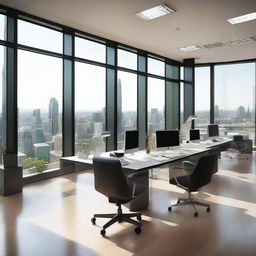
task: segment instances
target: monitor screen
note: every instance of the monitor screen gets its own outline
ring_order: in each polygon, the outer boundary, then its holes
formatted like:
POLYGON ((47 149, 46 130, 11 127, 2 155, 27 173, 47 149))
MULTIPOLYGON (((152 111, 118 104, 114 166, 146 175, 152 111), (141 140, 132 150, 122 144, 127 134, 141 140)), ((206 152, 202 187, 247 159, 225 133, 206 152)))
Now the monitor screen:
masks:
POLYGON ((208 136, 211 137, 219 136, 219 128, 217 124, 210 124, 212 125, 208 125, 208 136))
POLYGON ((190 132, 190 141, 199 140, 200 140, 200 130, 198 129, 191 129, 190 132))
POLYGON ((134 149, 138 149, 139 145, 139 134, 138 130, 132 130, 128 131, 125 131, 125 151, 134 149))
POLYGON ((179 146, 179 130, 165 130, 161 131, 156 131, 156 144, 157 148, 164 147, 170 147, 179 146))

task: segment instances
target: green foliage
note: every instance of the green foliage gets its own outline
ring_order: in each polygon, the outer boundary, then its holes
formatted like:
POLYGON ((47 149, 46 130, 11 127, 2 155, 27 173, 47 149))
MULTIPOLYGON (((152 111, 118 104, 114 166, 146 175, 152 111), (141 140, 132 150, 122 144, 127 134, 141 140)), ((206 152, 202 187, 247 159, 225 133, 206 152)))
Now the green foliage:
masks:
POLYGON ((91 152, 93 148, 92 143, 84 142, 79 142, 81 143, 77 144, 77 151, 80 152, 85 153, 83 154, 89 155, 91 152))
POLYGON ((45 170, 46 168, 46 162, 45 160, 41 160, 37 158, 29 157, 24 160, 24 168, 30 168, 35 167, 36 171, 37 172, 41 172, 45 170))
POLYGON ((0 147, 0 155, 4 155, 6 152, 6 148, 4 147, 0 147))

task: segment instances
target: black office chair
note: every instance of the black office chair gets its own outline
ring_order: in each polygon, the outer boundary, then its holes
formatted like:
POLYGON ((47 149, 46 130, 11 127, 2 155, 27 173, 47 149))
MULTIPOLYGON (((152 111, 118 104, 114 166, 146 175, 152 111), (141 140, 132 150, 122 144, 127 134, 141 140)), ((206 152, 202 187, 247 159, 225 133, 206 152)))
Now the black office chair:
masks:
POLYGON ((111 218, 103 227, 100 232, 102 236, 105 236, 107 228, 113 224, 117 222, 127 222, 135 225, 135 233, 139 234, 141 231, 141 224, 139 221, 141 221, 141 213, 133 213, 123 214, 122 212, 121 205, 129 202, 139 196, 142 191, 136 192, 137 196, 135 193, 135 188, 136 184, 129 185, 125 176, 123 172, 121 164, 119 158, 101 157, 94 157, 93 162, 95 182, 95 189, 109 198, 109 203, 115 203, 118 207, 117 214, 95 214, 91 221, 94 225, 96 222, 96 218, 111 218), (133 220, 132 217, 136 217, 138 221, 133 220))
POLYGON ((197 191, 202 187, 210 183, 212 175, 216 167, 217 159, 218 158, 216 154, 210 154, 201 157, 196 165, 187 161, 184 161, 184 165, 185 167, 190 165, 194 168, 190 174, 170 179, 170 183, 184 189, 188 192, 188 198, 183 199, 179 197, 177 203, 169 207, 168 210, 171 211, 173 206, 186 205, 192 205, 195 210, 194 215, 196 217, 199 215, 195 206, 196 205, 207 207, 207 212, 210 212, 210 204, 204 203, 197 201, 192 198, 191 193, 197 191))

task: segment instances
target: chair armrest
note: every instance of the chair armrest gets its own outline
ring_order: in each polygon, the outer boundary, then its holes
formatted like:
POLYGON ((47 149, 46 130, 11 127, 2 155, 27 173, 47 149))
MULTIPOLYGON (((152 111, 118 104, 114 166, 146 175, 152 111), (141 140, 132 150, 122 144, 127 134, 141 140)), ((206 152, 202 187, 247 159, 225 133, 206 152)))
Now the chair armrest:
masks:
POLYGON ((196 166, 196 164, 190 161, 183 161, 183 165, 185 172, 188 172, 186 173, 191 174, 194 170, 196 166))
POLYGON ((148 170, 144 171, 141 171, 127 175, 127 180, 129 181, 135 178, 141 177, 145 175, 146 174, 148 174, 148 170))

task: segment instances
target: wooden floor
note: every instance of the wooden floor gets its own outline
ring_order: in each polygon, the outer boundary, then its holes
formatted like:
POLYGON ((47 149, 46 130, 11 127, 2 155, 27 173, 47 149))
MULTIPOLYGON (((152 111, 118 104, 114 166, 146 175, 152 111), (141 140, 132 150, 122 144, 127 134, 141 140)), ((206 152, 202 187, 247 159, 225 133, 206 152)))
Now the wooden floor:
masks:
POLYGON ((134 233, 134 228, 129 224, 119 223, 107 229, 107 238, 102 238, 100 234, 100 226, 105 223, 106 219, 99 219, 94 227, 90 221, 93 213, 109 213, 117 211, 115 205, 109 204, 107 198, 94 191, 92 173, 82 173, 69 175, 25 186, 22 194, 5 197, 0 197, 0 255, 49 256, 101 255, 116 256, 136 255, 145 256, 167 255, 184 256, 188 255, 205 256, 220 255, 230 256, 252 256, 256 255, 256 153, 251 160, 239 160, 222 158, 219 162, 219 171, 213 178, 212 183, 207 186, 194 196, 211 204, 211 212, 207 213, 204 208, 199 208, 199 218, 194 218, 193 213, 193 208, 188 206, 173 209, 170 214, 167 210, 170 202, 174 202, 184 192, 164 180, 150 180, 150 206, 147 211, 143 212, 143 223, 142 232, 139 236, 134 233))

